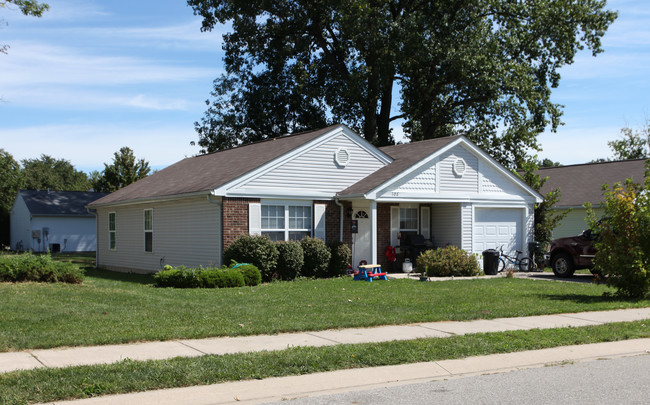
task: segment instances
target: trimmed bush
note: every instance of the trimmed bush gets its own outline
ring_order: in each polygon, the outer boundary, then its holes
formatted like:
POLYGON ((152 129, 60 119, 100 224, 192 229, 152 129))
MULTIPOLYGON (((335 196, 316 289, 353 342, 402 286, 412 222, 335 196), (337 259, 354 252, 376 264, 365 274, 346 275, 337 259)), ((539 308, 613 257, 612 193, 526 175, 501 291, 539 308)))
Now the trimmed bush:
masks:
POLYGON ((273 242, 266 236, 254 235, 256 236, 244 235, 237 239, 225 249, 223 259, 225 264, 233 261, 241 263, 249 263, 255 265, 261 272, 263 281, 270 281, 276 268, 278 257, 278 251, 273 242))
POLYGON ((301 245, 304 255, 304 263, 301 272, 303 276, 308 277, 324 278, 328 276, 328 270, 331 254, 328 248, 322 240, 317 238, 307 237, 301 240, 301 245))
POLYGON ((235 268, 242 274, 244 281, 245 286, 255 286, 260 284, 262 280, 261 272, 257 267, 251 264, 244 264, 235 268))
POLYGON ((474 255, 454 246, 447 246, 447 247, 431 250, 427 250, 419 255, 416 262, 417 271, 428 276, 438 277, 451 276, 472 276, 477 275, 480 271, 478 261, 474 255))
POLYGON ((189 288, 196 288, 200 286, 200 282, 198 276, 202 269, 188 268, 182 265, 176 268, 166 265, 162 271, 160 271, 153 276, 157 286, 162 287, 189 288))
POLYGON ((347 269, 351 262, 351 251, 348 245, 339 241, 328 244, 331 254, 331 258, 329 264, 328 272, 330 277, 335 277, 340 276, 346 274, 347 269))
POLYGON ((290 241, 288 242, 277 242, 276 245, 279 255, 276 270, 279 278, 283 280, 292 280, 299 276, 304 263, 304 253, 301 244, 298 242, 290 241))
POLYGON ((62 282, 75 284, 83 282, 83 271, 72 263, 58 262, 52 259, 49 254, 43 255, 34 255, 31 253, 16 255, 4 255, 0 256, 0 281, 21 282, 25 281, 46 282, 62 282))
POLYGON ((245 285, 244 277, 239 270, 226 267, 221 269, 212 268, 201 271, 198 275, 200 286, 204 288, 224 288, 241 287, 245 285))

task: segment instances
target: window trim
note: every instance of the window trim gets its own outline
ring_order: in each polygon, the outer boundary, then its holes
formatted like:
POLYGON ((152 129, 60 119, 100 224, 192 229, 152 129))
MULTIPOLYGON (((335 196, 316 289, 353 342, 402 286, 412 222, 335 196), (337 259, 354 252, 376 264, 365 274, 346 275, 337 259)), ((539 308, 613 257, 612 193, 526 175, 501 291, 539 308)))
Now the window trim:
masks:
POLYGON ((144 240, 144 244, 143 249, 145 253, 153 253, 153 208, 148 208, 143 210, 143 224, 144 240), (151 250, 147 250, 147 234, 151 234, 151 250), (151 212, 150 225, 150 229, 147 229, 147 212, 151 212))
POLYGON ((117 219, 116 212, 108 212, 108 249, 112 251, 117 250, 117 219), (111 229, 111 215, 113 218, 113 229, 111 229), (111 235, 114 237, 111 239, 111 235), (111 245, 113 241, 113 245, 111 245))
POLYGON ((285 200, 262 200, 260 203, 260 232, 263 236, 265 233, 278 232, 283 232, 284 236, 283 241, 291 241, 289 236, 291 232, 306 232, 312 238, 314 234, 314 209, 313 202, 309 201, 285 200), (284 228, 264 228, 263 223, 263 215, 262 213, 265 206, 269 206, 284 207, 284 228), (290 228, 290 207, 304 207, 309 208, 309 212, 310 216, 309 221, 309 228, 290 228))

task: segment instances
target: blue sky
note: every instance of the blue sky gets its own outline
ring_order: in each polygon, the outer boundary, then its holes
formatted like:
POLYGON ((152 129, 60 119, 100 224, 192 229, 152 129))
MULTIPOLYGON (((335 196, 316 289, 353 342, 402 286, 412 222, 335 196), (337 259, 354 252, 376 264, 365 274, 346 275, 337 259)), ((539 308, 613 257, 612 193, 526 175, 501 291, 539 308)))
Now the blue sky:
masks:
MULTIPOLYGON (((158 170, 199 151, 189 143, 198 139, 192 124, 202 117, 213 80, 223 72, 221 41, 222 31, 200 33, 201 21, 183 1, 120 0, 100 1, 84 0, 45 0, 52 8, 42 18, 24 17, 17 11, 0 9, 0 17, 9 25, 0 27, 0 42, 10 44, 9 55, 0 55, 0 145, 17 159, 36 158, 43 154, 68 160, 79 170, 100 170, 122 146, 130 146, 138 157, 147 159, 158 170)), ((619 11, 619 17, 603 39, 604 52, 594 59, 589 52, 581 52, 573 65, 563 68, 561 86, 553 92, 553 100, 564 105, 564 125, 554 134, 543 134, 540 138, 543 149, 538 156, 567 164, 581 163, 611 155, 606 141, 618 138, 621 127, 641 128, 650 115, 650 2, 643 0, 611 0, 608 8, 619 11)), ((401 130, 397 127, 394 133, 399 140, 401 130)))

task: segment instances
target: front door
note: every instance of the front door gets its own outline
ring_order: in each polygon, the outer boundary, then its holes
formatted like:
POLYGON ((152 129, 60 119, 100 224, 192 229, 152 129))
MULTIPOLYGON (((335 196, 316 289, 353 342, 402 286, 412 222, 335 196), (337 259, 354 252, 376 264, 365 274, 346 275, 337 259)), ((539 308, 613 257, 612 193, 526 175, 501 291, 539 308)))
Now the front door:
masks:
POLYGON ((371 256, 371 245, 370 222, 369 209, 365 208, 354 208, 353 212, 352 219, 357 221, 358 225, 358 233, 352 234, 353 266, 356 268, 362 260, 363 260, 370 264, 371 256))

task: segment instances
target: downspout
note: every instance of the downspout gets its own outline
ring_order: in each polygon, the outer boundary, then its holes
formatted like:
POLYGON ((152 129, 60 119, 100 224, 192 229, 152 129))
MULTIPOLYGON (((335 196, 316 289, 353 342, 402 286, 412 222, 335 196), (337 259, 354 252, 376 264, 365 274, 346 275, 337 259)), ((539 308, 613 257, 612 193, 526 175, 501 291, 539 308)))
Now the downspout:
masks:
POLYGON ((344 211, 344 207, 342 203, 341 204, 337 197, 335 197, 334 200, 335 204, 340 207, 340 221, 339 219, 340 225, 340 232, 339 241, 343 243, 343 235, 344 211))
POLYGON ((210 198, 212 194, 210 192, 207 196, 207 201, 210 203, 217 205, 221 215, 220 222, 220 229, 219 236, 221 240, 220 253, 220 255, 219 260, 223 261, 223 210, 223 206, 222 201, 214 201, 210 198))
POLYGON ((97 210, 86 207, 87 212, 95 216, 96 222, 96 246, 95 250, 96 256, 95 269, 98 269, 99 255, 99 236, 98 238, 99 231, 98 233, 99 228, 97 210))

